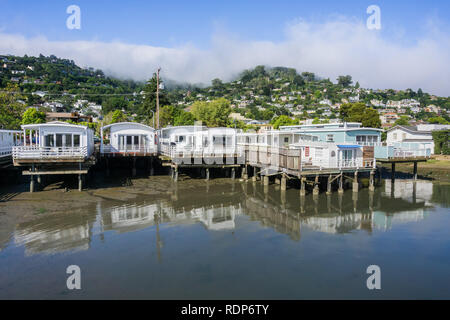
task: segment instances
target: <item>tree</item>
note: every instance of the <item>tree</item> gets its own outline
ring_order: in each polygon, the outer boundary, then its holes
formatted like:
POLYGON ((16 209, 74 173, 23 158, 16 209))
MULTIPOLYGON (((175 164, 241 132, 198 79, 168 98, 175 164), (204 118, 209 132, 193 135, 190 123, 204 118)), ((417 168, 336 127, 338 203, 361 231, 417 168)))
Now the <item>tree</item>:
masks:
POLYGON ((438 117, 432 117, 428 118, 428 122, 432 124, 450 124, 449 122, 442 117, 440 116, 436 116, 438 117))
POLYGON ((111 123, 115 123, 128 121, 127 120, 127 118, 124 113, 120 110, 115 110, 112 115, 111 123))
POLYGON ((102 105, 102 113, 105 115, 110 112, 112 111, 119 110, 127 110, 128 105, 128 101, 123 97, 113 97, 104 101, 102 105))
POLYGON ((337 78, 338 84, 344 87, 349 87, 352 83, 352 77, 349 75, 345 75, 347 76, 340 76, 337 78))
POLYGON ((193 125, 194 125, 195 121, 195 118, 192 113, 181 110, 179 114, 175 117, 174 122, 174 126, 193 125))
POLYGON ((410 117, 402 115, 404 116, 400 116, 400 118, 396 120, 394 124, 396 125, 400 125, 404 126, 409 124, 409 118, 410 117))
POLYGON ((0 128, 7 129, 19 129, 21 121, 21 116, 24 111, 26 107, 17 100, 23 100, 23 97, 16 92, 20 91, 17 85, 7 84, 9 85, 5 88, 1 90, 4 92, 0 92, 0 128))
POLYGON ((437 154, 441 154, 450 155, 450 130, 442 130, 440 131, 434 131, 432 132, 432 136, 434 141, 435 147, 434 153, 437 154))
POLYGON ((174 120, 178 113, 177 109, 170 105, 167 105, 160 108, 160 113, 159 117, 160 125, 161 128, 171 125, 174 125, 174 120))
POLYGON ((271 121, 272 124, 274 129, 279 129, 280 126, 286 126, 295 125, 299 124, 299 123, 298 119, 293 119, 288 116, 284 115, 282 115, 276 118, 271 121))
MULTIPOLYGON (((147 122, 153 117, 153 113, 150 111, 154 111, 156 114, 156 98, 157 80, 157 76, 154 72, 153 78, 149 79, 144 89, 144 97, 143 102, 139 109, 137 110, 138 118, 147 122)), ((159 89, 159 105, 161 106, 170 105, 168 97, 164 89, 159 89)), ((160 79, 159 83, 162 84, 162 80, 160 79)))
POLYGON ((43 112, 39 111, 35 108, 29 108, 23 113, 22 118, 21 124, 34 124, 45 123, 46 121, 46 114, 43 112))
POLYGON ((348 122, 361 122, 363 127, 368 127, 381 128, 381 122, 378 111, 372 108, 366 106, 364 103, 359 102, 357 103, 342 104, 339 111, 341 120, 348 122))
POLYGON ((230 103, 226 98, 220 98, 209 102, 201 101, 197 101, 192 104, 191 112, 196 119, 201 121, 209 127, 217 127, 226 126, 228 122, 228 117, 231 112, 230 103))

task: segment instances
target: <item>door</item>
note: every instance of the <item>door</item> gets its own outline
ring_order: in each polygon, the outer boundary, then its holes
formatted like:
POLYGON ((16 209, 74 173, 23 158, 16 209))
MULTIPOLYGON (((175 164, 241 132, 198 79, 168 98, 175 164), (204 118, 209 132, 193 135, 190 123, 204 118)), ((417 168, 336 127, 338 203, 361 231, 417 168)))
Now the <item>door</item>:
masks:
POLYGON ((350 166, 353 159, 353 150, 342 150, 342 160, 343 166, 350 166))

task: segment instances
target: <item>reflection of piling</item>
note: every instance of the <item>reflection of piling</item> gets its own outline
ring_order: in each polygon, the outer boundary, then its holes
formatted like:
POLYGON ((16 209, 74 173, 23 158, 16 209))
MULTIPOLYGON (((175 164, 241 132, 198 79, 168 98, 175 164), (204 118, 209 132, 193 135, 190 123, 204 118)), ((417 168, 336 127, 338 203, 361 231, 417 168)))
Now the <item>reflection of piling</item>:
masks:
POLYGON ((281 179, 280 184, 281 191, 286 191, 287 187, 287 179, 285 175, 282 175, 281 179))
POLYGON ((304 177, 300 177, 300 196, 303 197, 306 195, 306 178, 304 177))
POLYGON ((370 173, 369 184, 369 191, 372 192, 375 190, 375 180, 374 175, 375 177, 375 171, 371 171, 370 173))

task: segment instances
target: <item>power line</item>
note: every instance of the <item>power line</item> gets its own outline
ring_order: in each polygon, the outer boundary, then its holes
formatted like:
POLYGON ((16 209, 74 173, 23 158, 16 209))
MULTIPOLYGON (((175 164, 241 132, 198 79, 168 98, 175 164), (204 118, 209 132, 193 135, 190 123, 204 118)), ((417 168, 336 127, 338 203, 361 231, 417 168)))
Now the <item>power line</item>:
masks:
MULTIPOLYGON (((139 96, 152 95, 156 95, 156 92, 146 92, 144 93, 126 93, 106 94, 85 93, 67 94, 69 93, 45 93, 44 96, 77 96, 81 95, 86 96, 139 96)), ((0 93, 5 93, 23 95, 40 95, 35 93, 29 92, 8 91, 0 91, 0 93)))

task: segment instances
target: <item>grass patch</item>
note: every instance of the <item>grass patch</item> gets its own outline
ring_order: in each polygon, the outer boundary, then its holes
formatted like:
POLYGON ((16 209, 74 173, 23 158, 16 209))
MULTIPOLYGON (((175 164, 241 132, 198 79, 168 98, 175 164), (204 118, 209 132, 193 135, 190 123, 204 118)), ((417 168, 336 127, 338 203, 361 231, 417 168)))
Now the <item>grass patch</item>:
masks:
POLYGON ((44 208, 40 208, 38 209, 36 214, 40 215, 41 214, 45 214, 47 211, 48 210, 44 208))

